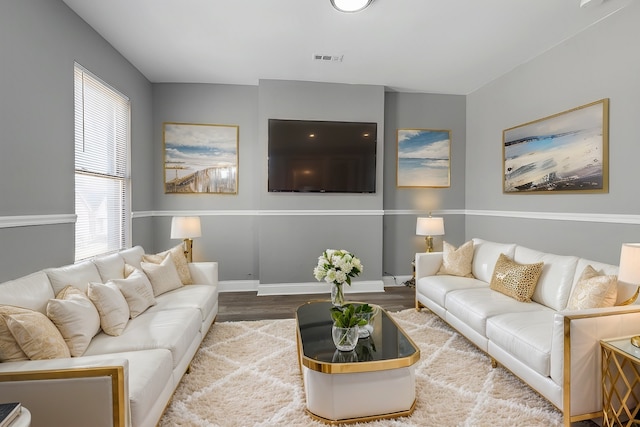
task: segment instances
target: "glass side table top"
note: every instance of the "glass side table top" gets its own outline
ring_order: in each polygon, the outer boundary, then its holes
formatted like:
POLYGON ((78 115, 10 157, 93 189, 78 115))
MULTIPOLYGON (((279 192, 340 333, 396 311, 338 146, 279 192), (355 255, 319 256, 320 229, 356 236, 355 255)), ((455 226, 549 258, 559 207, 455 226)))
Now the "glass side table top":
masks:
POLYGON ((383 309, 376 307, 378 311, 372 321, 373 331, 369 338, 360 338, 356 347, 353 352, 342 352, 337 350, 331 336, 332 321, 330 313, 331 301, 317 301, 304 304, 297 309, 296 314, 298 349, 301 364, 312 370, 327 373, 341 373, 366 372, 411 366, 419 360, 420 352, 417 346, 383 309))
POLYGON ((606 345, 613 349, 625 354, 633 359, 635 359, 636 363, 640 363, 640 348, 637 347, 631 344, 631 336, 627 337, 623 337, 611 339, 603 340, 601 342, 606 345))

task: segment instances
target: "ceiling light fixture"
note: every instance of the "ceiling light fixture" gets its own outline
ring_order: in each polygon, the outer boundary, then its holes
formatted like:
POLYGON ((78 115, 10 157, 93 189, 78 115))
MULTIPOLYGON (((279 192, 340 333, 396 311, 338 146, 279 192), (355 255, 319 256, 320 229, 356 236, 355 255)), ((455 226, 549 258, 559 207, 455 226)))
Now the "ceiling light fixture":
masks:
POLYGON ((348 12, 346 13, 357 12, 363 10, 371 4, 373 0, 330 0, 333 7, 337 10, 341 12, 348 12))

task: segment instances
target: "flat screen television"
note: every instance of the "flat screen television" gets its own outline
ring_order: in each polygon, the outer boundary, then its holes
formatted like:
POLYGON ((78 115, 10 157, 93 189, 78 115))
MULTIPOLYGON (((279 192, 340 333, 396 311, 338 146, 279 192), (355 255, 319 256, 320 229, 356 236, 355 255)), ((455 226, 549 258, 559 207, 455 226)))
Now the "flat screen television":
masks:
POLYGON ((268 125, 268 192, 364 193, 376 193, 376 167, 377 123, 270 119, 268 125))

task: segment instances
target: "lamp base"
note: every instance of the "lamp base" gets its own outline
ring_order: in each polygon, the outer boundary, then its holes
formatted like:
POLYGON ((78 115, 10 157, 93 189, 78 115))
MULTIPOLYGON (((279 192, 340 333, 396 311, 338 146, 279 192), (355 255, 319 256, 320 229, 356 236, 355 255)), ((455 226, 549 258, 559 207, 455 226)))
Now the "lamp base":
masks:
POLYGON ((635 337, 631 337, 630 341, 633 346, 640 348, 640 336, 633 336, 635 337))
POLYGON ((187 239, 184 239, 184 254, 186 258, 188 263, 192 263, 192 249, 193 239, 189 238, 185 238, 187 239))
POLYGON ((433 252, 433 237, 431 236, 427 236, 425 237, 426 247, 426 252, 433 252))

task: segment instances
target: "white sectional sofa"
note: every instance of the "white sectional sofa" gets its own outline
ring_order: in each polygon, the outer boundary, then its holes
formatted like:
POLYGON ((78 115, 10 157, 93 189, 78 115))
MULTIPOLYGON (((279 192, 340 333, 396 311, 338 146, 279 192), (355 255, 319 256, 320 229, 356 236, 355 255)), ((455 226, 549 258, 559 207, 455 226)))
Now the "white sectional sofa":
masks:
MULTIPOLYGON (((573 256, 564 256, 545 253, 514 244, 506 244, 473 239, 472 277, 462 277, 451 275, 437 275, 443 260, 443 252, 416 254, 416 309, 426 307, 445 321, 501 365, 512 372, 563 412, 565 425, 570 426, 571 422, 602 416, 601 363, 600 339, 640 334, 640 306, 634 304, 604 308, 573 310, 566 309, 571 294, 587 264, 603 274, 616 275, 618 267, 573 256), (522 302, 489 288, 496 261, 501 253, 521 264, 545 263, 530 302, 522 302)), ((633 296, 636 287, 617 282, 617 305, 633 296)))
MULTIPOLYGON (((81 356, 43 360, 21 360, 0 363, 0 401, 19 401, 31 411, 33 427, 46 426, 125 426, 144 427, 156 425, 218 312, 218 267, 216 262, 188 263, 188 270, 194 282, 155 296, 155 304, 128 321, 119 336, 108 335, 102 330, 90 340, 89 345, 81 356)), ((72 265, 40 271, 21 278, 0 284, 0 305, 23 307, 46 315, 48 303, 68 284, 86 292, 88 283, 105 283, 113 279, 123 279, 125 263, 140 269, 144 248, 137 246, 117 253, 72 265)))

